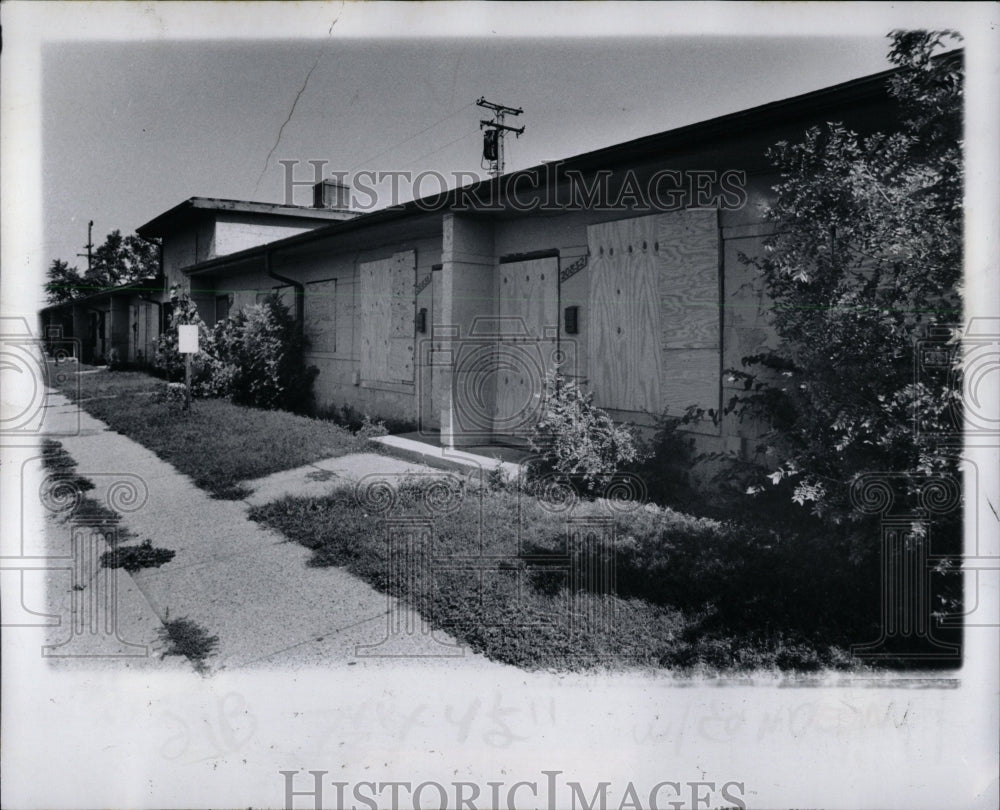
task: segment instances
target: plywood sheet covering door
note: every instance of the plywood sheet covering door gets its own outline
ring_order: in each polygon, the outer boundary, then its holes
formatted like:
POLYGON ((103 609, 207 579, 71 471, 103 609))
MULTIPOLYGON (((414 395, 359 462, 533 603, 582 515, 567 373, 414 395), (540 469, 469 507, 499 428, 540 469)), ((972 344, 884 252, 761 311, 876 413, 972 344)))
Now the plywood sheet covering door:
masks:
POLYGON ((588 226, 588 244, 590 252, 590 324, 588 330, 589 377, 596 404, 602 407, 630 411, 658 412, 660 399, 661 331, 659 307, 660 300, 655 249, 656 217, 644 217, 588 226))
POLYGON ((716 210, 683 210, 657 215, 657 244, 662 332, 660 412, 665 409, 673 416, 681 415, 690 404, 712 409, 719 407, 721 362, 720 353, 719 265, 720 261, 718 215, 716 210))
POLYGON ((558 320, 558 257, 552 257, 500 264, 497 272, 499 332, 494 375, 496 381, 494 432, 499 436, 525 436, 537 420, 544 384, 544 375, 551 365, 557 346, 558 320))
POLYGON ((717 212, 685 210, 588 226, 590 258, 589 324, 588 328, 589 380, 597 405, 611 409, 659 414, 665 409, 677 416, 693 403, 708 408, 718 406, 720 362, 719 310, 718 295, 719 250, 717 212))
POLYGON ((359 264, 360 288, 360 358, 362 379, 370 381, 395 382, 413 382, 414 354, 414 322, 413 315, 416 260, 413 250, 395 253, 391 258, 359 264))

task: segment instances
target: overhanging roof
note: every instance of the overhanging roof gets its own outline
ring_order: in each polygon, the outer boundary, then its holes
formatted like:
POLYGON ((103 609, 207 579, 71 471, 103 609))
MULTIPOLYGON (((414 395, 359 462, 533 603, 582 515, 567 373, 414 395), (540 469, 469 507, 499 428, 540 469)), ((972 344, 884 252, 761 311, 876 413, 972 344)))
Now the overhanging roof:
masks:
POLYGON ((63 302, 45 306, 39 312, 43 312, 87 303, 102 297, 132 292, 162 292, 164 284, 164 278, 160 275, 135 280, 116 287, 102 289, 86 295, 63 302))
POLYGON ((179 225, 212 213, 233 212, 258 214, 283 219, 296 218, 331 221, 346 220, 356 217, 358 213, 344 209, 322 208, 203 197, 192 197, 164 212, 137 228, 136 232, 143 237, 160 237, 174 229, 179 225))
MULTIPOLYGON (((634 164, 666 157, 679 157, 722 142, 739 140, 746 132, 766 128, 777 128, 828 120, 861 107, 891 105, 888 80, 899 71, 892 69, 807 93, 595 150, 558 161, 561 171, 568 169, 583 172, 634 164)), ((447 212, 458 200, 483 191, 487 199, 507 199, 505 191, 513 186, 512 179, 520 175, 537 174, 546 177, 545 163, 448 191, 444 196, 427 197, 364 214, 303 233, 196 264, 184 270, 189 274, 207 272, 266 253, 297 246, 336 235, 434 211, 447 212), (486 191, 493 184, 497 191, 486 191)), ((963 50, 958 49, 936 57, 943 60, 962 58, 963 50)))

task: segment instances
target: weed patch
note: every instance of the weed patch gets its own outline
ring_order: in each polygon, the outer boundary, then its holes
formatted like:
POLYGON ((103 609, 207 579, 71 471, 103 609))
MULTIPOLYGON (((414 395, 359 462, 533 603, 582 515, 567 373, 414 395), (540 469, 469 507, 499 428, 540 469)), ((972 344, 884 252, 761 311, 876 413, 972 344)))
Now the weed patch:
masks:
POLYGON ((161 638, 167 645, 162 657, 173 655, 180 655, 188 658, 198 672, 203 673, 207 672, 207 660, 215 651, 218 645, 218 637, 210 634, 202 627, 192 620, 185 618, 179 618, 166 622, 159 631, 161 638))
POLYGON ((152 547, 151 540, 147 539, 137 546, 124 546, 116 548, 102 554, 100 561, 102 566, 108 568, 122 568, 129 572, 133 572, 146 568, 157 568, 172 560, 176 553, 172 550, 152 547))

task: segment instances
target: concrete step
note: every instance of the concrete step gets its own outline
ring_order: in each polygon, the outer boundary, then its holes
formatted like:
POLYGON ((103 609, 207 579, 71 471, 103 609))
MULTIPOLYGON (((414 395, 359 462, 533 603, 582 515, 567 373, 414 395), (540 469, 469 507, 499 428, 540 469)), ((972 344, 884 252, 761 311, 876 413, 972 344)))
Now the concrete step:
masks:
POLYGON ((395 435, 390 435, 373 438, 393 455, 407 460, 420 462, 443 470, 456 470, 464 473, 481 471, 489 472, 499 467, 512 480, 518 478, 522 472, 522 466, 515 462, 503 460, 499 457, 439 446, 395 435))

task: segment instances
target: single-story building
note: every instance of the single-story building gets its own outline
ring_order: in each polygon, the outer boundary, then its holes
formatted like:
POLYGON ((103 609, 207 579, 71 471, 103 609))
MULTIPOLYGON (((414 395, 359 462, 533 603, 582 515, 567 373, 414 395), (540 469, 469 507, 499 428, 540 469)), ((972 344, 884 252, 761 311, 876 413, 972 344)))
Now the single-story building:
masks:
MULTIPOLYGON (((170 288, 179 281, 174 269, 316 229, 331 222, 349 220, 357 216, 343 205, 343 188, 334 183, 325 183, 317 187, 313 207, 198 197, 193 197, 159 215, 138 230, 141 237, 160 246, 160 271, 156 276, 138 280, 43 308, 40 317, 43 336, 58 335, 77 340, 82 363, 108 363, 114 355, 121 364, 142 366, 151 362, 156 340, 170 321, 170 288)), ((214 298, 210 296, 201 301, 209 324, 215 321, 214 298)))
MULTIPOLYGON (((777 179, 765 151, 780 140, 798 141, 809 126, 835 120, 862 132, 894 127, 897 113, 887 87, 892 70, 836 86, 590 152, 369 213, 315 208, 324 221, 290 211, 249 225, 247 216, 278 213, 262 204, 191 199, 137 229, 142 237, 162 240, 163 291, 177 284, 189 291, 208 325, 276 290, 286 293, 308 341, 308 362, 317 368, 317 405, 350 405, 373 416, 413 421, 423 433, 447 446, 523 441, 537 419, 545 372, 556 367, 583 383, 616 419, 650 427, 659 414, 681 415, 689 405, 719 411, 729 395, 726 371, 773 340, 762 284, 739 258, 760 253, 770 227, 761 215, 777 179), (281 234, 289 226, 303 232, 281 234)), ((754 428, 726 418, 689 426, 702 449, 747 452, 754 428)))
MULTIPOLYGON (((319 369, 316 386, 318 404, 350 405, 371 415, 410 420, 447 447, 523 440, 537 418, 545 371, 555 367, 585 383, 598 404, 622 421, 651 426, 659 414, 681 415, 689 405, 719 410, 728 396, 725 370, 766 346, 773 337, 761 285, 739 257, 759 253, 769 229, 761 214, 777 179, 765 150, 780 140, 798 140, 809 125, 836 120, 862 132, 892 127, 896 113, 887 89, 888 72, 643 138, 337 222, 305 233, 218 256, 170 259, 172 234, 163 226, 165 277, 190 289, 209 323, 275 289, 286 292, 309 342, 308 361, 319 369)), ((752 428, 726 419, 690 426, 703 449, 746 451, 752 428)), ((151 223, 138 231, 152 236, 151 223)))
POLYGON ((167 322, 163 310, 163 276, 153 276, 108 289, 98 291, 61 304, 52 305, 41 310, 40 315, 43 336, 52 339, 75 338, 74 345, 80 362, 91 364, 112 362, 140 366, 148 364, 152 358, 156 340, 167 322))

